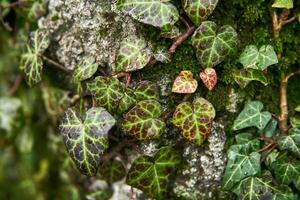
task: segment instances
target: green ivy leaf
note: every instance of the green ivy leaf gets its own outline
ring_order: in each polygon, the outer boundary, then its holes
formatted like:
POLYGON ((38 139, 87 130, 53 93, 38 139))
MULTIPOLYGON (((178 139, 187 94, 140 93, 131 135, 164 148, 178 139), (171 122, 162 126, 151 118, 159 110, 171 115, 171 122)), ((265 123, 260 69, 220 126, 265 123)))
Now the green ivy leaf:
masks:
POLYGON ((258 51, 258 48, 254 45, 251 45, 247 46, 241 55, 239 60, 245 68, 249 68, 259 70, 264 70, 271 65, 276 64, 278 63, 278 59, 276 54, 272 46, 270 45, 266 45, 262 46, 258 51))
POLYGON ((174 23, 178 21, 179 15, 179 14, 175 6, 169 2, 168 1, 156 0, 118 0, 117 4, 119 9, 128 14, 135 19, 143 23, 151 25, 157 27, 161 28, 167 25, 171 25, 176 24, 174 23))
POLYGON ((245 105, 245 107, 234 122, 233 129, 234 130, 239 130, 245 128, 254 126, 258 128, 259 130, 263 130, 271 119, 272 118, 271 113, 267 112, 261 112, 261 111, 263 108, 263 104, 259 101, 251 101, 245 105))
POLYGON ((5 131, 9 132, 12 130, 13 126, 15 123, 16 118, 18 114, 18 110, 19 110, 21 106, 21 102, 20 100, 16 98, 7 97, 4 97, 0 98, 0 129, 7 130, 5 131))
POLYGON ((179 155, 170 147, 163 147, 156 153, 154 157, 144 156, 137 158, 133 163, 128 173, 126 181, 129 186, 135 187, 143 191, 147 195, 152 198, 160 200, 164 199, 166 192, 169 179, 172 174, 176 169, 180 163, 181 159, 179 155))
POLYGON ((95 107, 88 110, 83 118, 77 113, 74 109, 70 108, 66 111, 64 116, 59 127, 62 136, 67 149, 73 160, 81 172, 89 176, 94 176, 100 163, 100 156, 108 147, 108 133, 113 126, 114 126, 116 122, 114 118, 102 107, 96 108, 95 107))
POLYGON ((275 134, 276 136, 277 131, 277 127, 278 123, 276 119, 272 118, 264 129, 263 132, 265 136, 270 138, 274 136, 275 134))
POLYGON ((281 8, 292 9, 293 7, 293 0, 275 0, 274 4, 271 6, 274 8, 281 8))
POLYGON ((290 122, 292 127, 295 128, 299 128, 300 130, 300 118, 298 117, 290 117, 290 122))
POLYGON ((195 48, 196 54, 203 68, 212 68, 217 65, 221 63, 231 52, 233 52, 238 40, 236 31, 231 26, 227 25, 220 28, 212 21, 204 21, 197 29, 191 39, 192 44, 195 48))
POLYGON ((122 162, 118 160, 114 159, 114 160, 105 162, 101 165, 99 170, 100 178, 103 179, 109 183, 113 183, 122 180, 126 175, 126 170, 122 162))
POLYGON ((150 60, 152 56, 152 52, 148 45, 147 41, 143 38, 139 38, 134 36, 130 36, 132 37, 125 38, 121 43, 119 51, 116 60, 116 72, 130 72, 138 70, 143 68, 147 65, 150 60))
POLYGON ((296 112, 300 112, 300 105, 298 105, 295 109, 296 112))
POLYGON ((287 135, 281 136, 279 137, 277 142, 279 146, 280 150, 287 150, 291 152, 300 158, 300 130, 294 128, 289 130, 289 134, 287 135))
POLYGON ((253 152, 249 154, 241 153, 243 151, 243 147, 242 144, 239 148, 229 149, 228 154, 228 160, 225 172, 223 179, 223 188, 226 190, 230 190, 233 186, 244 178, 246 177, 255 175, 260 173, 260 160, 261 156, 258 152, 253 152))
POLYGON ((182 103, 178 105, 174 113, 172 121, 175 127, 180 129, 182 136, 189 140, 189 141, 198 145, 201 145, 208 136, 210 134, 212 122, 215 117, 215 110, 212 104, 206 100, 202 98, 195 98, 194 103, 186 102, 182 103))
POLYGON ((76 68, 73 73, 73 78, 76 82, 80 82, 90 78, 95 74, 98 68, 98 64, 96 63, 94 58, 91 56, 85 56, 79 63, 76 67, 76 68))
POLYGON ((134 92, 135 91, 129 88, 126 88, 126 90, 124 94, 124 95, 120 101, 118 106, 117 113, 120 115, 127 111, 137 103, 136 97, 134 92))
POLYGON ((99 76, 100 77, 96 77, 92 82, 87 83, 87 91, 91 93, 96 99, 97 105, 105 108, 111 113, 115 112, 119 104, 119 101, 123 98, 125 89, 125 87, 118 79, 112 78, 103 77, 99 76))
POLYGON ((292 181, 300 175, 300 161, 295 161, 289 158, 286 151, 285 153, 280 154, 275 162, 272 163, 271 167, 273 170, 275 174, 276 180, 281 184, 289 185, 292 181))
POLYGON ((27 52, 26 52, 21 55, 20 68, 22 70, 25 72, 25 79, 29 86, 32 86, 37 83, 41 81, 42 78, 41 75, 43 68, 43 62, 41 56, 48 47, 50 43, 48 36, 45 32, 40 31, 36 31, 32 33, 31 42, 31 44, 27 45, 27 52))
POLYGON ((235 137, 237 144, 235 145, 230 146, 229 150, 234 151, 240 152, 245 154, 249 154, 258 150, 260 150, 259 149, 261 145, 259 140, 254 138, 252 134, 248 133, 242 133, 235 136, 235 137))
POLYGON ((162 133, 164 132, 165 128, 165 124, 163 120, 159 118, 162 113, 162 108, 159 102, 158 102, 154 100, 145 100, 140 102, 134 107, 124 116, 124 120, 122 123, 122 130, 127 134, 134 137, 139 140, 142 140, 159 138, 162 133))
POLYGON ((234 71, 233 75, 236 82, 241 88, 245 88, 250 82, 254 81, 258 81, 262 83, 263 85, 267 86, 268 84, 268 80, 264 73, 263 72, 258 70, 249 69, 247 70, 242 70, 234 71))
POLYGON ((172 91, 172 92, 177 93, 186 94, 190 94, 195 92, 198 86, 198 82, 193 77, 193 75, 191 71, 181 71, 180 73, 175 80, 173 84, 172 91))
POLYGON ((216 7, 218 3, 218 0, 183 0, 182 3, 185 11, 193 23, 198 26, 210 16, 216 7))

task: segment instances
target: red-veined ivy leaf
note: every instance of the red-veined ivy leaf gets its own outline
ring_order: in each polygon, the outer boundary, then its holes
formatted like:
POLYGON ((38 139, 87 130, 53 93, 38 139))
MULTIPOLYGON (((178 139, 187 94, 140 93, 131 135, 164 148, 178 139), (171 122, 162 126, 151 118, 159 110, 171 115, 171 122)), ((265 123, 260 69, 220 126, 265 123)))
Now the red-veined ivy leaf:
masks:
POLYGON ((217 83, 217 76, 216 71, 212 68, 206 68, 203 73, 202 71, 200 74, 200 78, 206 87, 210 90, 212 90, 215 86, 217 83))
POLYGON ((176 93, 187 94, 194 93, 196 90, 198 86, 198 82, 193 77, 193 75, 191 71, 181 71, 180 73, 175 80, 173 84, 172 91, 172 92, 176 93))
POLYGON ((271 45, 263 45, 258 51, 258 48, 254 45, 250 45, 245 48, 245 49, 241 55, 239 60, 245 68, 249 68, 263 71, 264 70, 268 67, 274 64, 278 64, 278 59, 276 53, 271 45))
POLYGON ((206 100, 202 98, 195 98, 193 103, 188 102, 184 102, 178 105, 174 113, 172 121, 175 127, 180 130, 183 137, 184 137, 194 144, 201 145, 210 133, 213 119, 215 118, 215 110, 212 104, 206 100))
POLYGON ((117 108, 119 104, 119 101, 123 98, 125 89, 125 85, 121 83, 118 79, 112 78, 103 77, 99 76, 100 77, 96 77, 92 82, 87 83, 87 91, 91 93, 96 99, 97 105, 105 108, 111 113, 113 113, 117 108))
POLYGON ((268 80, 265 74, 261 71, 260 70, 248 69, 247 70, 243 69, 244 70, 238 70, 233 72, 233 76, 235 80, 235 81, 241 88, 245 88, 250 82, 254 81, 258 81, 264 85, 267 86, 268 84, 268 80))
POLYGON ((185 11, 193 23, 198 26, 210 16, 216 7, 218 3, 218 0, 183 0, 182 3, 185 11))
POLYGON ((223 181, 222 185, 225 190, 229 190, 233 188, 234 185, 246 177, 255 175, 260 173, 261 168, 260 167, 260 160, 261 156, 259 153, 255 152, 249 153, 245 153, 245 152, 242 145, 239 146, 235 148, 230 148, 228 151, 228 159, 226 169, 223 177, 223 181))
POLYGON ((251 200, 259 200, 263 199, 278 200, 296 200, 296 195, 294 195, 292 191, 289 187, 285 186, 283 186, 280 188, 275 187, 273 183, 272 182, 273 177, 269 171, 267 171, 263 173, 262 177, 253 177, 255 176, 248 177, 239 182, 237 185, 233 190, 233 191, 238 197, 238 199, 251 200))
POLYGON ((131 36, 129 37, 124 39, 121 43, 120 48, 118 54, 116 58, 116 67, 115 71, 118 72, 130 72, 138 70, 143 68, 147 65, 150 60, 152 56, 152 51, 148 45, 147 41, 143 38, 141 37, 131 36))
POLYGON ((133 163, 128 173, 126 183, 131 186, 139 189, 143 191, 147 195, 152 198, 160 200, 166 199, 165 196, 170 177, 180 163, 181 159, 179 155, 170 147, 163 147, 156 153, 154 157, 144 156, 137 158, 133 163))
POLYGON ((118 0, 117 4, 119 9, 128 14, 135 19, 143 23, 151 25, 157 27, 161 28, 167 25, 171 25, 176 24, 174 23, 178 21, 179 15, 179 14, 175 6, 168 1, 156 0, 118 0))
POLYGON ((113 183, 122 180, 126 175, 126 170, 122 162, 118 160, 114 159, 114 160, 104 162, 100 167, 99 170, 100 178, 103 179, 109 183, 113 183))
POLYGON ((291 183, 299 176, 300 176, 300 161, 294 159, 290 159, 287 152, 284 152, 277 157, 276 161, 275 161, 271 164, 271 168, 273 169, 275 176, 276 180, 281 184, 289 185, 291 183))
POLYGON ((291 128, 293 129, 290 129, 288 135, 284 135, 279 137, 277 140, 278 145, 281 151, 282 150, 287 150, 294 154, 298 157, 300 158, 300 130, 295 128, 291 128))
POLYGON ((98 64, 96 63, 94 58, 91 56, 86 56, 82 58, 82 59, 76 67, 76 68, 73 73, 73 79, 78 82, 83 81, 92 77, 96 72, 98 68, 98 64))
POLYGON ((263 108, 263 104, 259 101, 251 101, 246 104, 243 110, 239 115, 235 121, 234 120, 233 130, 239 130, 245 128, 254 126, 258 128, 259 130, 263 130, 271 119, 272 118, 271 113, 267 112, 261 112, 261 111, 263 108))
POLYGON ((145 101, 141 101, 126 114, 122 123, 122 129, 126 134, 134 137, 139 140, 143 140, 159 138, 162 133, 164 132, 165 128, 165 124, 163 120, 160 117, 162 113, 162 108, 159 102, 158 102, 154 100, 143 100, 145 101))
POLYGON ((84 116, 80 116, 74 109, 70 108, 66 111, 64 116, 59 127, 62 136, 65 144, 69 153, 79 170, 83 173, 89 176, 93 176, 96 174, 98 167, 100 163, 101 156, 108 147, 108 133, 113 126, 115 125, 116 121, 104 108, 100 107, 95 107, 88 110, 84 116))
POLYGON ((293 0, 275 0, 274 4, 271 6, 274 8, 281 8, 292 9, 293 7, 293 0))
POLYGON ((42 31, 36 31, 31 34, 31 39, 30 44, 27 45, 27 51, 21 55, 20 68, 25 74, 25 79, 29 86, 32 86, 37 83, 41 81, 42 77, 43 63, 41 56, 48 47, 50 43, 48 36, 49 35, 42 31))
POLYGON ((10 132, 13 128, 16 118, 18 115, 18 110, 19 110, 21 106, 21 102, 19 99, 10 97, 1 97, 0 100, 0 130, 2 129, 8 131, 6 132, 10 132))
POLYGON ((217 24, 211 21, 204 21, 196 30, 191 40, 193 46, 194 46, 196 53, 198 59, 203 68, 212 68, 217 65, 221 63, 231 52, 233 52, 238 40, 236 31, 231 26, 227 25, 218 28, 217 24))

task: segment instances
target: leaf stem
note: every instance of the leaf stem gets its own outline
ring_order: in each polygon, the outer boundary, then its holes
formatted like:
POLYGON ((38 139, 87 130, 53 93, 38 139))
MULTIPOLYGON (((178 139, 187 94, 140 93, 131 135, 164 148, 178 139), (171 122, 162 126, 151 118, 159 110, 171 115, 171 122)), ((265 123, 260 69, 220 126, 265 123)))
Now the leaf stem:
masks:
POLYGON ((20 75, 17 75, 17 76, 12 87, 10 88, 9 93, 12 97, 15 93, 16 93, 20 86, 23 78, 22 79, 22 75, 18 74, 20 75))
POLYGON ((54 66, 62 71, 67 74, 71 74, 72 72, 73 71, 69 70, 59 63, 43 55, 40 55, 41 58, 50 64, 54 66))

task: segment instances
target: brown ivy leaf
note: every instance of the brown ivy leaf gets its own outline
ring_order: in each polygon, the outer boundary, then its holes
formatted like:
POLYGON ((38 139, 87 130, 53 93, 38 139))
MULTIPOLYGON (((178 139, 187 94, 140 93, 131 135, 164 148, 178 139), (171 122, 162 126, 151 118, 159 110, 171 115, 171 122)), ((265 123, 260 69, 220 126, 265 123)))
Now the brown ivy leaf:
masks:
POLYGON ((206 68, 203 73, 202 71, 200 74, 200 78, 206 87, 210 90, 212 90, 215 86, 217 83, 217 76, 216 71, 212 68, 206 68))
POLYGON ((172 92, 176 93, 187 94, 194 93, 196 90, 198 86, 198 82, 193 78, 193 75, 191 71, 181 71, 180 73, 175 80, 173 84, 172 91, 172 92))

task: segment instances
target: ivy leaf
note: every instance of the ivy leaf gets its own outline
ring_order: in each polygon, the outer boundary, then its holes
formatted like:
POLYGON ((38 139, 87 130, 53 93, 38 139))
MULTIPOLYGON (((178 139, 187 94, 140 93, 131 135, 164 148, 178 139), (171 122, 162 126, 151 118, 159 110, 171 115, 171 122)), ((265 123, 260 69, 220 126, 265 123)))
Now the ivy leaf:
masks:
POLYGON ((0 98, 0 129, 7 130, 5 131, 10 132, 13 128, 14 123, 18 114, 18 110, 19 110, 21 106, 21 102, 20 100, 16 98, 7 97, 4 97, 0 98))
POLYGON ((298 105, 295 109, 296 112, 300 112, 300 105, 298 105))
POLYGON ((66 111, 64 116, 59 127, 62 136, 65 144, 70 155, 77 166, 81 172, 89 176, 94 176, 100 163, 100 156, 108 147, 108 133, 113 126, 114 126, 116 122, 114 118, 102 107, 96 108, 95 107, 88 110, 83 118, 77 113, 74 109, 70 108, 66 111))
POLYGON ((169 26, 163 27, 160 34, 161 37, 174 40, 175 39, 181 36, 181 33, 178 27, 174 25, 174 26, 169 27, 171 26, 169 26))
POLYGON ((290 122, 292 127, 295 128, 300 128, 300 118, 298 117, 290 117, 290 122))
POLYGON ((182 136, 189 140, 189 141, 198 145, 201 145, 208 136, 210 134, 212 122, 215 117, 215 110, 212 104, 206 100, 202 98, 195 98, 192 104, 189 102, 185 102, 178 105, 174 113, 172 121, 175 127, 181 131, 182 136))
POLYGON ((80 82, 90 78, 95 74, 98 68, 98 64, 96 63, 94 58, 91 56, 85 56, 79 63, 73 73, 73 78, 76 82, 80 82))
POLYGON ((172 91, 172 92, 177 93, 186 94, 190 94, 195 92, 198 86, 198 82, 193 77, 193 75, 191 71, 181 71, 180 73, 175 80, 173 84, 172 91))
POLYGON ((254 45, 250 45, 248 46, 247 46, 241 55, 239 60, 245 68, 249 68, 263 71, 264 70, 269 66, 278 63, 278 59, 276 54, 272 46, 270 45, 266 45, 262 46, 258 51, 258 48, 254 45))
POLYGON ((124 39, 121 43, 119 51, 116 60, 116 72, 130 72, 138 70, 143 68, 147 65, 150 60, 152 56, 152 52, 148 45, 147 41, 143 38, 141 37, 139 38, 134 36, 130 36, 130 37, 124 39))
POLYGON ((271 6, 274 8, 281 8, 292 9, 293 7, 293 0, 275 0, 274 4, 271 6))
POLYGON ((298 129, 293 128, 289 130, 289 133, 290 134, 279 137, 277 142, 279 146, 280 150, 287 150, 291 152, 300 158, 300 130, 298 129))
POLYGON ((200 74, 200 78, 206 87, 210 90, 212 90, 215 86, 217 83, 217 76, 216 71, 212 68, 206 68, 203 73, 202 71, 200 74))
POLYGON ((249 154, 255 151, 259 150, 260 146, 260 142, 259 140, 254 138, 252 134, 248 133, 242 133, 235 136, 235 137, 237 144, 235 145, 230 146, 229 150, 240 152, 245 154, 249 154))
POLYGON ((192 44, 195 48, 196 54, 203 68, 212 68, 217 65, 221 63, 231 52, 233 52, 238 40, 236 31, 232 27, 228 25, 222 26, 224 27, 218 28, 214 22, 210 21, 204 21, 197 29, 191 39, 192 44))
POLYGON ((89 83, 87 83, 87 91, 91 93, 96 99, 97 105, 105 108, 111 113, 113 113, 117 108, 119 104, 119 101, 123 98, 124 94, 125 88, 124 84, 120 83, 118 79, 112 78, 103 77, 99 76, 89 83))
POLYGON ((120 115, 127 111, 134 105, 137 103, 136 97, 134 93, 134 90, 130 89, 131 88, 126 88, 126 90, 123 97, 122 98, 119 102, 117 110, 117 113, 120 115))
POLYGON ((251 101, 245 105, 245 107, 234 122, 233 129, 234 130, 239 130, 245 128, 254 126, 258 128, 259 130, 263 130, 271 119, 272 117, 270 113, 268 112, 261 112, 261 111, 263 108, 263 104, 259 101, 251 101))
POLYGON ((156 0, 118 0, 117 5, 119 9, 128 14, 135 19, 143 23, 151 25, 156 27, 161 28, 167 25, 171 25, 176 24, 174 23, 178 21, 179 15, 179 14, 175 6, 169 2, 168 1, 156 0))
POLYGON ((99 171, 100 177, 109 183, 113 183, 121 180, 125 177, 126 173, 126 170, 122 162, 118 160, 114 159, 115 160, 104 162, 100 167, 99 171))
POLYGON ((180 163, 181 158, 172 148, 168 147, 163 147, 156 153, 154 157, 144 156, 137 158, 133 163, 128 173, 126 183, 131 186, 139 189, 143 191, 147 195, 152 198, 158 199, 160 200, 164 199, 169 179, 172 174, 176 169, 180 163))
POLYGON ((285 153, 280 154, 275 162, 272 163, 271 167, 273 170, 275 174, 276 180, 281 184, 289 185, 292 181, 300 175, 300 161, 294 161, 288 157, 287 152, 283 152, 285 153))
POLYGON ((27 45, 27 52, 26 52, 21 55, 20 68, 22 70, 25 72, 25 79, 29 86, 32 86, 37 83, 41 81, 42 78, 41 75, 43 68, 43 62, 41 56, 48 47, 50 43, 48 36, 45 32, 40 31, 36 31, 32 33, 31 38, 31 44, 27 45))
POLYGON ((238 147, 240 148, 229 149, 228 154, 228 160, 225 172, 223 179, 223 188, 226 190, 230 190, 233 186, 244 178, 249 176, 253 176, 259 173, 260 173, 260 160, 261 156, 258 152, 253 152, 249 154, 241 153, 243 150, 243 146, 238 147))
POLYGON ((183 3, 183 7, 185 11, 193 23, 198 26, 210 16, 216 7, 218 3, 218 0, 183 0, 182 3, 183 3))
POLYGON ((159 138, 162 133, 164 132, 165 128, 165 124, 163 120, 159 118, 162 113, 162 108, 159 102, 158 102, 154 100, 145 100, 140 102, 134 107, 124 116, 124 120, 122 123, 122 130, 127 134, 134 137, 139 140, 154 139, 159 138))
POLYGON ((276 119, 272 118, 265 128, 264 128, 263 132, 265 136, 270 138, 274 136, 275 134, 276 136, 277 127, 278 123, 276 119))
POLYGON ((245 88, 250 82, 254 81, 258 81, 264 85, 267 86, 268 84, 268 80, 264 73, 262 71, 258 70, 249 69, 247 70, 242 70, 234 71, 233 75, 236 82, 241 88, 245 88))

